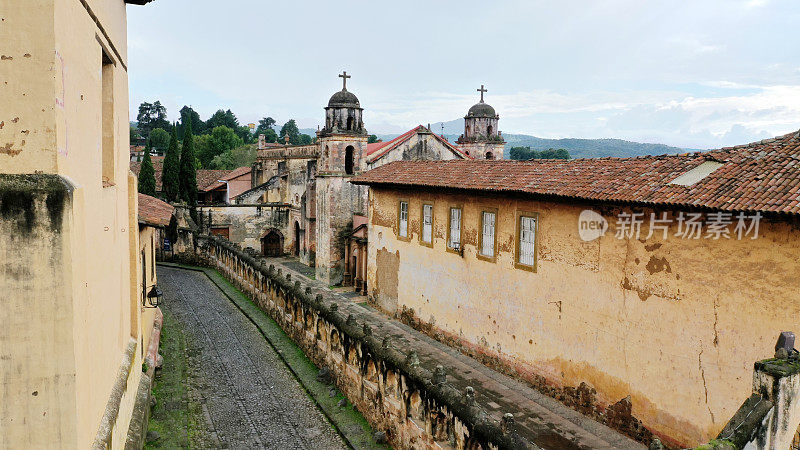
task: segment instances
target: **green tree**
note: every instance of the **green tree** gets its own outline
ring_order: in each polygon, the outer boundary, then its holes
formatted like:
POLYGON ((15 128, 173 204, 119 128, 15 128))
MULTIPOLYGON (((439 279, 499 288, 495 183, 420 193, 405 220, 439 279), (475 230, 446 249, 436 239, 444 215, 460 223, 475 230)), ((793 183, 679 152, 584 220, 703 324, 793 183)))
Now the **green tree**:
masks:
POLYGON ((562 148, 555 151, 555 158, 558 159, 570 159, 571 157, 568 151, 567 150, 562 148))
POLYGON ((200 118, 199 114, 190 107, 188 106, 181 107, 180 114, 181 118, 178 133, 179 139, 183 139, 186 124, 190 123, 194 134, 199 135, 203 133, 205 129, 205 124, 200 118))
POLYGON ((156 128, 161 128, 167 130, 169 130, 171 126, 167 120, 166 109, 158 100, 153 103, 143 102, 139 107, 137 118, 138 128, 144 138, 149 138, 151 131, 156 128))
POLYGON ((258 121, 258 125, 255 131, 255 135, 263 134, 267 135, 268 130, 272 130, 274 134, 273 128, 276 122, 272 117, 266 117, 258 121))
POLYGON ((238 119, 230 109, 224 111, 221 109, 217 111, 206 121, 205 126, 206 130, 211 130, 219 126, 224 126, 231 129, 241 138, 243 142, 248 143, 252 142, 255 139, 247 126, 240 126, 238 119))
POLYGON ((231 128, 224 126, 216 126, 209 135, 205 135, 198 137, 196 144, 196 153, 202 167, 206 168, 211 167, 211 162, 215 157, 244 144, 243 140, 231 128))
POLYGON ((298 144, 301 145, 308 145, 312 143, 314 139, 310 136, 306 134, 300 134, 298 137, 298 144))
POLYGON ((373 134, 371 135, 369 135, 367 143, 374 143, 379 142, 379 140, 377 136, 373 134))
POLYGON ((142 139, 142 137, 137 127, 132 124, 130 126, 130 137, 129 141, 131 145, 139 145, 142 139))
POLYGON ((532 159, 535 151, 528 147, 511 147, 509 154, 510 159, 515 160, 525 160, 532 159))
POLYGON ((211 163, 211 167, 215 169, 226 169, 230 170, 238 168, 251 166, 255 162, 257 155, 257 151, 254 145, 244 145, 227 151, 222 154, 215 157, 211 163))
POLYGON ((556 149, 552 148, 541 151, 537 151, 528 147, 512 147, 509 152, 510 159, 515 160, 546 159, 570 159, 569 152, 565 149, 556 149))
POLYGON ((300 142, 300 135, 299 130, 296 123, 294 119, 291 119, 283 125, 280 131, 279 138, 279 143, 285 142, 285 137, 288 136, 289 138, 289 143, 293 145, 298 145, 300 142))
POLYGON ((176 127, 173 127, 167 152, 163 163, 162 176, 162 190, 167 201, 172 202, 178 201, 180 193, 179 181, 180 165, 180 152, 178 148, 178 143, 176 127))
POLYGON ((170 139, 170 134, 165 130, 161 128, 155 128, 150 132, 150 136, 149 141, 152 148, 158 153, 164 153, 167 149, 169 145, 170 139))
POLYGON ((192 217, 196 220, 196 213, 195 209, 197 201, 196 161, 191 124, 187 124, 180 161, 179 181, 180 191, 180 199, 186 202, 192 210, 192 217))
POLYGON ((205 122, 206 129, 212 129, 219 126, 224 126, 236 130, 239 126, 239 121, 229 108, 226 112, 225 110, 219 109, 205 122))
POLYGON ((155 176, 150 154, 151 148, 150 142, 148 140, 145 150, 138 177, 138 192, 151 196, 156 196, 156 183, 155 176))
POLYGON ((275 121, 272 117, 266 117, 260 120, 259 119, 259 124, 254 133, 255 137, 264 134, 265 136, 265 141, 269 143, 273 143, 277 142, 278 136, 274 129, 275 121))

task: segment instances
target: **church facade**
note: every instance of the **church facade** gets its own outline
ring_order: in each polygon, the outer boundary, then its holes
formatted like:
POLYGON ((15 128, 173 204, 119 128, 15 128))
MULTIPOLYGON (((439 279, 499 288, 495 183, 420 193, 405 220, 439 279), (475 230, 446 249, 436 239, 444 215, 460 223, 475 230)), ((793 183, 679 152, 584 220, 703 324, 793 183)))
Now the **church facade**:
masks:
POLYGON ((498 129, 499 117, 491 106, 484 102, 483 95, 486 91, 482 85, 480 102, 470 108, 465 118, 465 132, 455 144, 421 125, 389 141, 369 143, 360 100, 345 87, 350 76, 345 72, 339 76, 343 81, 342 90, 333 94, 325 108, 325 125, 317 134, 316 142, 310 145, 298 146, 266 144, 260 139, 257 159, 252 168, 252 188, 235 199, 238 203, 279 205, 269 209, 269 214, 286 214, 285 220, 275 222, 277 226, 263 230, 261 252, 269 257, 289 253, 296 255, 305 263, 314 266, 317 279, 331 284, 363 282, 364 278, 357 275, 363 263, 357 257, 359 246, 366 255, 366 241, 353 245, 355 229, 366 220, 368 206, 367 187, 351 184, 349 179, 366 171, 394 161, 474 159, 502 159, 505 143, 498 129))

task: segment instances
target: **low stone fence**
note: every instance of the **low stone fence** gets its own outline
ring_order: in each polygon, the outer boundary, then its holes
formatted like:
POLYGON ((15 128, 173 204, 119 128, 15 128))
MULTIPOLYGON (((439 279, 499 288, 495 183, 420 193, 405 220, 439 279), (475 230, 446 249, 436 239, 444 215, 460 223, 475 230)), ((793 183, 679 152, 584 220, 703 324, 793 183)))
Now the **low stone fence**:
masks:
POLYGON ((447 383, 444 369, 440 366, 432 373, 419 365, 419 360, 415 352, 404 353, 394 348, 389 339, 376 336, 367 324, 359 324, 352 315, 344 316, 335 302, 325 302, 323 295, 272 266, 267 267, 230 242, 211 236, 200 236, 198 251, 208 264, 216 268, 245 293, 263 310, 271 316, 317 366, 327 368, 338 387, 376 430, 385 431, 390 442, 397 448, 444 448, 467 449, 525 448, 532 446, 515 432, 513 415, 506 414, 501 423, 491 419, 474 401, 474 391, 459 392, 447 383))
POLYGON ((756 362, 754 366, 753 393, 744 402, 715 440, 694 450, 718 449, 723 450, 746 449, 760 450, 783 449, 795 449, 800 438, 798 431, 800 424, 800 354, 787 355, 785 351, 784 355, 776 354, 776 358, 756 362))

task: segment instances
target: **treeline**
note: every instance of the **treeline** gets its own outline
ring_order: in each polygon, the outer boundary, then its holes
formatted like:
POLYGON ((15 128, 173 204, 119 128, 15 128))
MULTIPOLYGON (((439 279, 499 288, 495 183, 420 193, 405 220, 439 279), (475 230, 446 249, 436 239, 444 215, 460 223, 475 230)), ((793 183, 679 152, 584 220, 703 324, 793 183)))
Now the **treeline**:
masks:
POLYGON ((180 121, 173 124, 168 121, 166 108, 159 101, 142 103, 139 107, 136 126, 131 125, 130 140, 132 144, 144 145, 150 154, 164 155, 170 142, 170 133, 174 130, 180 143, 184 140, 188 129, 191 128, 193 134, 197 168, 218 169, 232 169, 252 164, 256 157, 255 143, 259 134, 264 134, 267 143, 284 142, 287 137, 291 145, 308 145, 316 139, 300 132, 294 119, 287 121, 277 133, 275 129, 276 121, 269 116, 260 120, 256 129, 252 132, 248 126, 240 124, 236 116, 230 109, 217 111, 205 121, 189 105, 180 109, 180 121))
POLYGON ((565 149, 556 149, 552 148, 545 150, 539 151, 532 149, 529 147, 511 147, 509 154, 510 159, 515 160, 547 159, 570 159, 569 152, 565 149))

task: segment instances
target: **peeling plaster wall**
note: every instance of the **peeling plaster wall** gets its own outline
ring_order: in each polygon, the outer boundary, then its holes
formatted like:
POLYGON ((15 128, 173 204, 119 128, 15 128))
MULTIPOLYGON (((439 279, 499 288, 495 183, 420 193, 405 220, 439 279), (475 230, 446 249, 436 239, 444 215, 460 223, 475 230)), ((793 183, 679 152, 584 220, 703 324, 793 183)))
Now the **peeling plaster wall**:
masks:
POLYGON ((413 135, 410 139, 369 164, 368 168, 371 169, 394 161, 409 160, 415 161, 420 160, 440 160, 463 159, 438 140, 432 133, 425 132, 421 132, 413 135))
POLYGON ((800 232, 796 223, 762 220, 758 240, 684 240, 671 236, 664 241, 660 232, 647 240, 647 225, 643 225, 641 239, 615 239, 616 215, 626 209, 609 206, 558 203, 488 196, 402 192, 373 187, 370 209, 368 283, 372 300, 392 312, 411 307, 416 316, 482 352, 505 358, 521 376, 538 375, 554 386, 576 386, 585 381, 597 390, 599 400, 607 405, 631 395, 634 415, 653 431, 692 446, 715 437, 750 392, 752 362, 770 356, 779 331, 796 329, 800 308, 797 297, 800 292, 800 232), (537 272, 514 269, 516 211, 521 210, 539 212, 537 272), (498 255, 496 263, 476 259, 479 214, 483 207, 498 207, 498 255), (583 209, 593 209, 609 221, 610 230, 597 241, 585 242, 578 237, 578 216, 583 209), (463 204, 463 257, 445 250, 448 209, 451 204, 463 204), (433 249, 418 243, 421 197, 434 203, 433 249), (395 233, 399 197, 409 199, 409 242, 398 240, 395 233), (385 280, 396 276, 399 284, 395 300, 385 280), (399 255, 399 267, 387 255, 399 255))
MULTIPOLYGON (((28 343, 17 343, 15 336, 42 336, 37 348, 40 361, 14 377, 2 377, 5 392, 28 392, 15 401, 13 414, 0 417, 0 441, 46 448, 87 448, 94 440, 110 399, 120 400, 109 419, 113 426, 108 439, 124 443, 141 371, 131 371, 125 383, 134 386, 120 397, 111 396, 131 338, 141 345, 141 327, 152 328, 152 323, 145 325, 137 304, 140 279, 137 222, 136 180, 129 171, 126 5, 122 0, 97 0, 75 1, 29 0, 0 2, 0 105, 0 174, 29 174, 37 172, 59 176, 72 186, 71 199, 64 212, 71 224, 61 230, 62 236, 41 235, 41 242, 63 247, 60 255, 35 250, 39 244, 28 245, 34 251, 18 256, 31 273, 31 279, 3 290, 11 298, 25 299, 33 292, 48 291, 26 305, 27 310, 8 309, 26 320, 6 329, 2 344, 4 363, 24 365, 30 348, 28 343), (103 186, 103 80, 102 54, 104 49, 115 64, 105 71, 114 84, 105 91, 113 97, 113 106, 106 109, 106 156, 115 175, 103 186), (62 337, 64 322, 48 329, 52 319, 70 317, 69 337, 62 337), (60 278, 68 290, 45 289, 60 278), (48 373, 59 383, 51 384, 37 373, 48 373), (71 368, 58 362, 69 357, 71 368), (69 401, 73 403, 69 412, 63 411, 69 401), (44 275, 55 270, 60 276, 44 275)), ((5 251, 22 251, 20 234, 5 234, 0 246, 5 251)), ((141 349, 136 349, 134 365, 141 363, 141 349)))

